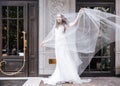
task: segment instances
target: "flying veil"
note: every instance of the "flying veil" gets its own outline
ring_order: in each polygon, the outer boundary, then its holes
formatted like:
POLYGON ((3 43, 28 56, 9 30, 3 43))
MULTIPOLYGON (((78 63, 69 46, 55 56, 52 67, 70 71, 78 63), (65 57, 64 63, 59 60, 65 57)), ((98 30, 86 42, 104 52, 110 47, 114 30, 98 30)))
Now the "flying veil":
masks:
MULTIPOLYGON (((71 53, 70 54, 76 65, 79 65, 79 74, 81 75, 82 73, 86 68, 89 64, 91 60, 98 51, 105 46, 114 42, 115 42, 115 31, 118 29, 120 29, 120 17, 116 15, 100 11, 101 10, 90 9, 84 8, 84 14, 83 12, 79 20, 79 21, 78 25, 67 30, 66 31, 64 35, 67 41, 66 42, 62 42, 60 41, 64 38, 62 36, 57 40, 60 45, 60 48, 63 45, 68 47, 68 49, 71 53), (79 58, 76 56, 78 53, 79 57, 79 58), (81 60, 82 62, 82 63, 80 62, 81 60), (103 47, 100 47, 101 46, 103 47)), ((55 47, 55 25, 53 25, 53 27, 46 37, 44 39, 42 42, 44 45, 42 46, 48 47, 52 49, 56 48, 55 47)), ((78 13, 69 13, 67 14, 62 14, 68 19, 69 23, 70 23, 75 20, 76 16, 77 18, 78 13)))

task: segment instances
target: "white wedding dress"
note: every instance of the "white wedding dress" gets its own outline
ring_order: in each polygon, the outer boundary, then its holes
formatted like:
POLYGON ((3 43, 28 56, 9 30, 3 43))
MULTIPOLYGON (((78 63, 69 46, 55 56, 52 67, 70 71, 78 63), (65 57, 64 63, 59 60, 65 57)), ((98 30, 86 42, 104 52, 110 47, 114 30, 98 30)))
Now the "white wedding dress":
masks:
POLYGON ((79 66, 79 65, 83 63, 82 62, 79 58, 78 54, 76 52, 72 52, 68 49, 69 47, 65 44, 67 43, 67 39, 65 35, 67 31, 68 30, 73 28, 66 29, 66 32, 64 32, 64 27, 62 26, 58 28, 55 28, 55 47, 56 61, 57 61, 55 70, 53 74, 51 75, 53 76, 50 76, 47 82, 44 83, 55 85, 56 83, 60 83, 71 82, 81 84, 79 83, 86 82, 90 82, 90 79, 82 80, 81 79, 79 76, 78 72, 79 66), (76 58, 77 61, 76 62, 74 58, 76 58), (77 63, 78 62, 80 63, 77 63))

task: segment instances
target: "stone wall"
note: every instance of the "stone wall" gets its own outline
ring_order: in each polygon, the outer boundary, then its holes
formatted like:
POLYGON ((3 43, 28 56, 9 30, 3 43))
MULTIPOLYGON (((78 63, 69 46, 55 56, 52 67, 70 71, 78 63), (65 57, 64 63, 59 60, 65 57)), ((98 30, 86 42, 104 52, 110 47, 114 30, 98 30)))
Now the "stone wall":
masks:
MULTIPOLYGON (((116 51, 115 62, 116 68, 115 66, 116 70, 115 69, 116 73, 116 74, 120 74, 120 29, 117 29, 116 34, 116 51)), ((116 0, 116 14, 120 16, 120 0, 116 0)))

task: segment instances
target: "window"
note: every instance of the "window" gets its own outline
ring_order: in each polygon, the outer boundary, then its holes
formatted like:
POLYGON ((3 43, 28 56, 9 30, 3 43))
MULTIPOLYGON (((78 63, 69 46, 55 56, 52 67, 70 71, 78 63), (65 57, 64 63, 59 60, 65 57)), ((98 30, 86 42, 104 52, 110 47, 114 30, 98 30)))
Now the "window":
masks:
POLYGON ((24 26, 23 11, 23 6, 2 6, 2 56, 15 55, 21 55, 22 52, 23 54, 23 33, 22 33, 24 26))

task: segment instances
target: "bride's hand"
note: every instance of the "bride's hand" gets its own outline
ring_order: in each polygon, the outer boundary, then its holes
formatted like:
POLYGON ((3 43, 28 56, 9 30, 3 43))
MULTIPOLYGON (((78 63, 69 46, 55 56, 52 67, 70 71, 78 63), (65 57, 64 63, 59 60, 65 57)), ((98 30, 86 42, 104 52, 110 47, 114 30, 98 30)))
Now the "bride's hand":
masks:
POLYGON ((82 8, 79 10, 79 14, 83 14, 84 12, 84 8, 82 8))

